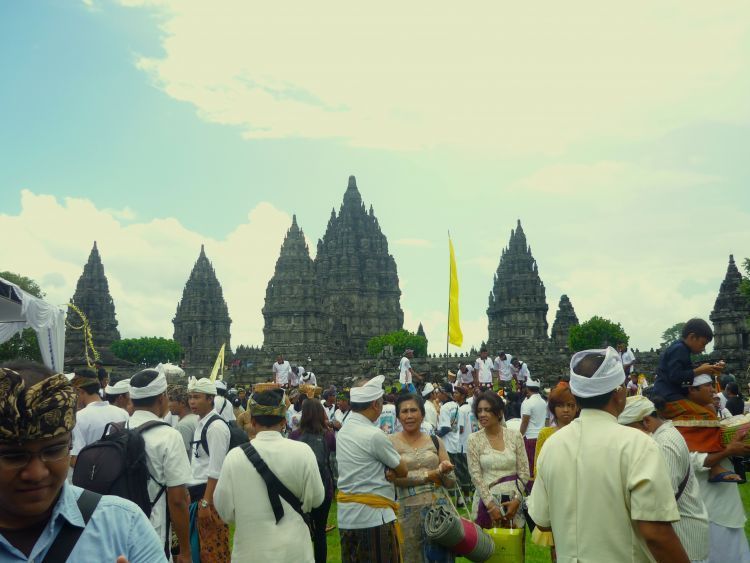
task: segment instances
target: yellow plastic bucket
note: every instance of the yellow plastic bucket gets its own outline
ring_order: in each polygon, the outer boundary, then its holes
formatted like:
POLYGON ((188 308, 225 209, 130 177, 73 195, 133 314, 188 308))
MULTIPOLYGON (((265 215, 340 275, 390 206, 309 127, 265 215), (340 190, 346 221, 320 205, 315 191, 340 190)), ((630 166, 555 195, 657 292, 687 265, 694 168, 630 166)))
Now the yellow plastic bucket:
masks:
POLYGON ((484 530, 492 538, 495 545, 495 551, 493 555, 486 563, 523 563, 524 559, 523 546, 523 529, 519 528, 505 529, 507 528, 493 528, 484 530))

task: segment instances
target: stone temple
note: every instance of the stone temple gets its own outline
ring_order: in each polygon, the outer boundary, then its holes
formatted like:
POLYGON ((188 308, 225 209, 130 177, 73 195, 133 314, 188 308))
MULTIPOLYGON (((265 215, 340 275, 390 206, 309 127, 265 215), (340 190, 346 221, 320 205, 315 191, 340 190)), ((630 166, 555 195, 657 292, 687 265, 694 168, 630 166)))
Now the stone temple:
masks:
MULTIPOLYGON (((86 316, 90 325, 94 346, 100 352, 107 349, 116 340, 120 340, 114 302, 110 294, 108 282, 97 246, 95 242, 77 284, 75 292, 71 300, 86 316)), ((83 330, 74 330, 66 325, 65 346, 66 363, 80 364, 84 353, 83 330)), ((67 319, 68 324, 75 326, 81 326, 81 318, 69 307, 67 319)))
POLYGON ((355 177, 351 176, 338 214, 332 210, 325 234, 317 243, 317 253, 314 260, 310 259, 308 249, 295 217, 283 244, 273 277, 268 284, 263 312, 265 324, 263 349, 266 353, 300 357, 325 355, 334 358, 356 358, 365 356, 366 342, 373 337, 401 329, 403 325, 403 312, 400 305, 400 287, 395 260, 389 252, 387 239, 382 232, 372 207, 367 210, 357 187, 355 177))
POLYGON ((203 244, 200 253, 187 281, 173 321, 174 329, 174 340, 182 346, 187 365, 204 366, 213 365, 222 344, 226 344, 226 352, 231 353, 230 332, 231 320, 221 286, 218 280, 213 267, 206 256, 203 244))
POLYGON ((747 322, 750 317, 750 301, 739 291, 742 278, 733 258, 731 254, 725 278, 722 283, 710 319, 714 326, 715 337, 714 344, 714 354, 744 356, 750 354, 750 327, 747 322))

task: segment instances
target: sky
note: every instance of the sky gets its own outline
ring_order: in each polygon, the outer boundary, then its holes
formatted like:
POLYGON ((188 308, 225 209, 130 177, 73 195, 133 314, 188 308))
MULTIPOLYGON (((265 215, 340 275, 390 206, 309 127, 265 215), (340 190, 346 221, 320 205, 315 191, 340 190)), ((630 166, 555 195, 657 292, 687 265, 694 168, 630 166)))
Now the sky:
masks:
POLYGON ((349 176, 354 174, 366 206, 372 204, 398 266, 406 328, 414 332, 421 321, 435 353, 445 350, 449 229, 456 249, 465 350, 487 339, 487 302, 502 249, 520 219, 545 284, 551 328, 561 293, 569 296, 581 322, 596 314, 621 323, 637 349, 658 347, 662 332, 681 320, 710 314, 731 253, 740 261, 750 255, 750 192, 746 165, 750 140, 750 6, 742 0, 713 3, 684 1, 523 5, 517 2, 478 1, 468 4, 424 2, 327 3, 173 0, 6 1, 0 4, 0 230, 0 268, 35 278, 52 303, 67 304, 95 239, 103 260, 123 337, 172 336, 171 320, 202 243, 222 285, 232 319, 232 344, 262 345, 262 304, 283 238, 295 213, 314 253, 332 210, 339 209, 349 176))

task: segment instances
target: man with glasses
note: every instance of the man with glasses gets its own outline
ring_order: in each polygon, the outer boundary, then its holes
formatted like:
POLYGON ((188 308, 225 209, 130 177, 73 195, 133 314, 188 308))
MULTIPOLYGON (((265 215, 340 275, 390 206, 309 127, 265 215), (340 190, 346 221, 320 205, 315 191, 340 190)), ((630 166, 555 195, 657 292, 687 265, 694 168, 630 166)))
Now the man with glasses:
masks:
POLYGON ((97 561, 112 563, 123 557, 130 563, 147 563, 167 561, 156 533, 141 509, 130 501, 114 496, 101 496, 66 483, 67 470, 70 462, 71 432, 75 424, 77 393, 64 375, 54 374, 44 366, 28 362, 13 362, 0 369, 0 562, 97 561))

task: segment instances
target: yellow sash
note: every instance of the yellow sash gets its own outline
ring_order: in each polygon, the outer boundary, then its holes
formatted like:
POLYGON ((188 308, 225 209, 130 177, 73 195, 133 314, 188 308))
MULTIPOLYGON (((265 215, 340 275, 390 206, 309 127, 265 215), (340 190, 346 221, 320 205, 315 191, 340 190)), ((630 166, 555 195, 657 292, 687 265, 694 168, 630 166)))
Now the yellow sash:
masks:
MULTIPOLYGON (((365 505, 377 509, 383 509, 390 508, 398 515, 399 504, 398 502, 376 494, 358 493, 348 493, 338 490, 336 499, 338 503, 356 503, 365 505)), ((401 525, 398 518, 394 521, 395 530, 399 546, 400 559, 403 561, 403 546, 404 540, 401 525)))

